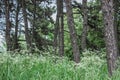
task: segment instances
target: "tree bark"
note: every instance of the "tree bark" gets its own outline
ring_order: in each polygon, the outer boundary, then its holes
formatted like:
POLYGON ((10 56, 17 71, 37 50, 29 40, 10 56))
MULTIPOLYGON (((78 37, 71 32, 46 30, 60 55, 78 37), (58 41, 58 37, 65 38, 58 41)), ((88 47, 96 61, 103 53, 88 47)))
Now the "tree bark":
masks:
POLYGON ((31 44, 32 50, 31 50, 33 53, 35 46, 35 35, 36 37, 35 33, 36 21, 36 0, 33 0, 34 9, 33 12, 33 19, 32 32, 32 46, 31 44))
POLYGON ((81 47, 83 51, 87 48, 86 43, 87 34, 88 26, 88 22, 87 9, 87 0, 83 0, 82 2, 83 6, 83 10, 82 8, 83 14, 83 29, 81 39, 81 47))
POLYGON ((18 26, 19 20, 18 19, 20 8, 20 7, 19 3, 20 5, 19 0, 17 2, 17 5, 16 15, 15 22, 16 20, 15 27, 15 39, 14 46, 14 50, 19 48, 18 39, 18 26))
MULTIPOLYGON (((113 2, 114 12, 114 21, 115 33, 116 40, 117 42, 116 43, 120 42, 118 40, 119 37, 118 34, 118 17, 119 5, 118 0, 114 0, 113 2)), ((118 48, 118 53, 119 53, 119 49, 118 48)), ((118 45, 116 46, 118 47, 118 45)), ((120 54, 117 54, 119 55, 120 55, 120 54)))
POLYGON ((63 0, 57 0, 57 10, 58 20, 59 34, 59 56, 61 56, 61 58, 64 54, 64 29, 63 16, 63 0))
POLYGON ((77 37, 74 24, 73 14, 72 9, 71 0, 65 0, 66 7, 67 21, 69 28, 70 32, 70 36, 72 47, 74 57, 74 61, 77 63, 81 62, 80 61, 80 54, 78 45, 77 41, 78 43, 77 38, 77 37))
POLYGON ((29 33, 28 27, 27 14, 26 9, 25 0, 22 0, 22 8, 24 21, 25 31, 25 36, 27 45, 27 49, 30 50, 31 48, 31 39, 29 33))
POLYGON ((10 15, 10 7, 9 0, 4 0, 5 6, 5 10, 6 24, 6 29, 5 33, 6 31, 5 36, 7 48, 7 51, 11 51, 12 47, 11 43, 11 39, 10 34, 11 28, 10 15))
POLYGON ((116 66, 116 62, 118 55, 118 51, 117 42, 115 34, 114 19, 114 12, 113 1, 115 0, 101 0, 102 5, 102 9, 104 21, 105 33, 105 40, 107 53, 107 57, 108 71, 110 76, 112 76, 114 69, 115 71, 116 66))

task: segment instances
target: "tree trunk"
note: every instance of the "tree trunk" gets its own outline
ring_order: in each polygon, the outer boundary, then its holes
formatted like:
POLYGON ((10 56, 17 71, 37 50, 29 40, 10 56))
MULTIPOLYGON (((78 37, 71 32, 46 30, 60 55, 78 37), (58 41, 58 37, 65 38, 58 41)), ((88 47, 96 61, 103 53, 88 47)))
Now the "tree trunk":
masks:
MULTIPOLYGON (((32 35, 34 39, 35 34, 34 36, 34 34, 36 22, 36 0, 33 0, 34 7, 33 18, 33 25, 32 32, 33 34, 32 35)), ((33 40, 33 41, 34 41, 35 40, 33 40)))
POLYGON ((67 21, 69 28, 70 32, 70 36, 72 47, 74 57, 74 61, 77 63, 81 62, 80 61, 80 54, 78 45, 77 41, 78 43, 77 38, 77 37, 74 24, 73 14, 72 9, 71 0, 65 0, 66 5, 66 9, 67 13, 66 11, 67 17, 67 21))
POLYGON ((22 8, 24 20, 25 32, 25 36, 27 45, 27 49, 29 49, 30 51, 31 47, 31 39, 29 33, 28 27, 27 14, 26 9, 25 0, 22 0, 22 8))
MULTIPOLYGON (((118 37, 118 19, 117 21, 118 16, 119 6, 118 0, 114 0, 113 4, 115 5, 113 5, 114 9, 114 21, 115 33, 116 40, 117 42, 116 43, 120 42, 118 40, 119 35, 118 37)), ((118 53, 119 53, 119 49, 118 48, 118 53)), ((116 46, 118 47, 118 45, 116 46)), ((117 54, 119 55, 120 55, 120 54, 117 54)))
POLYGON ((105 40, 107 53, 107 57, 108 69, 109 75, 112 76, 114 69, 115 71, 116 66, 116 62, 118 54, 117 40, 116 39, 115 33, 114 20, 114 13, 113 0, 101 0, 102 4, 102 9, 104 20, 105 34, 105 40))
POLYGON ((35 33, 36 21, 36 0, 33 0, 34 8, 33 15, 33 19, 32 32, 32 46, 31 44, 32 49, 31 52, 33 52, 35 48, 35 35, 36 37, 35 33))
POLYGON ((11 28, 10 15, 10 7, 9 0, 4 0, 5 6, 5 10, 6 24, 6 31, 4 32, 6 32, 5 36, 7 48, 7 51, 10 51, 12 49, 11 45, 12 47, 11 43, 11 39, 10 34, 11 28))
POLYGON ((17 8, 16 13, 16 17, 15 22, 16 20, 15 27, 15 38, 14 41, 15 39, 14 46, 14 50, 19 48, 18 39, 18 24, 19 20, 18 19, 20 8, 19 1, 17 1, 17 8))
POLYGON ((57 11, 58 19, 57 17, 58 21, 59 33, 59 56, 63 56, 64 54, 64 29, 63 16, 63 0, 57 0, 57 11))
POLYGON ((83 0, 82 2, 83 6, 83 10, 82 8, 83 14, 83 30, 81 40, 81 47, 83 51, 87 48, 86 45, 87 31, 88 27, 88 23, 87 19, 88 21, 87 10, 87 0, 83 0))

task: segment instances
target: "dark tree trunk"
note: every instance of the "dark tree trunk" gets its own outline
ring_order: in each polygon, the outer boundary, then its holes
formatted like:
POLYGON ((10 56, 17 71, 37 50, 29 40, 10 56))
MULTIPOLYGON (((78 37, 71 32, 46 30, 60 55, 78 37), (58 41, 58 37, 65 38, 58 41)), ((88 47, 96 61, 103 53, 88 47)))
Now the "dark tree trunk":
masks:
POLYGON ((15 22, 16 20, 15 27, 15 37, 14 41, 15 39, 14 46, 14 50, 19 48, 18 39, 18 22, 19 22, 18 18, 20 9, 19 0, 17 2, 17 5, 16 15, 15 22))
POLYGON ((62 56, 64 55, 64 29, 63 16, 63 0, 57 0, 57 13, 58 19, 57 17, 58 21, 59 33, 59 55, 62 56))
POLYGON ((26 9, 25 0, 22 0, 22 8, 24 20, 25 32, 25 36, 27 45, 27 49, 31 49, 31 39, 29 33, 28 27, 27 14, 26 9))
MULTIPOLYGON (((114 10, 114 21, 115 33, 116 40, 117 42, 116 43, 120 42, 118 40, 119 35, 118 37, 118 17, 119 5, 118 0, 114 0, 113 4, 114 10)), ((118 48, 118 53, 119 53, 119 49, 118 48)), ((120 55, 120 54, 117 54, 119 55, 120 55)), ((118 45, 117 44, 117 46, 118 46, 118 45)))
POLYGON ((76 31, 75 30, 74 21, 72 9, 71 0, 65 0, 66 5, 66 9, 67 13, 66 11, 67 17, 67 22, 69 27, 70 33, 70 37, 73 51, 74 57, 74 61, 77 63, 81 62, 80 61, 80 54, 78 45, 77 41, 78 43, 77 38, 76 31))
POLYGON ((5 33, 6 31, 5 36, 7 48, 7 51, 10 51, 12 49, 11 40, 10 34, 11 28, 10 15, 10 7, 9 0, 4 0, 5 6, 5 10, 6 24, 6 29, 5 33))
POLYGON ((82 11, 83 9, 83 28, 81 40, 81 47, 83 51, 87 48, 86 45, 87 31, 88 27, 88 23, 87 19, 88 21, 87 10, 87 0, 84 0, 82 1, 83 7, 82 11))
POLYGON ((118 51, 117 42, 115 34, 114 19, 114 12, 113 1, 115 0, 101 0, 102 4, 102 8, 104 20, 105 34, 105 40, 107 53, 107 57, 108 69, 109 75, 112 76, 114 69, 115 71, 116 66, 116 62, 118 55, 118 51))
POLYGON ((33 53, 35 46, 35 35, 36 37, 35 33, 36 21, 36 0, 33 0, 34 9, 33 12, 33 20, 32 33, 32 46, 31 44, 32 50, 31 50, 33 53))
POLYGON ((57 53, 58 47, 59 45, 59 55, 62 56, 63 56, 64 52, 64 29, 63 25, 64 27, 63 22, 63 0, 56 0, 57 7, 57 11, 56 22, 55 26, 54 39, 54 52, 57 53))

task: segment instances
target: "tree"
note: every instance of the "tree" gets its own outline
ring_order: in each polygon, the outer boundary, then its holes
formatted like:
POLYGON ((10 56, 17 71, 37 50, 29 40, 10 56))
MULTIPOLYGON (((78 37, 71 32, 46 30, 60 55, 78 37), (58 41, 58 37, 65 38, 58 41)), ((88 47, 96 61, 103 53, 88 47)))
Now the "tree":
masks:
POLYGON ((12 46, 11 43, 11 39, 10 34, 11 28, 10 15, 10 5, 9 0, 4 0, 5 6, 5 11, 6 23, 6 27, 5 36, 7 48, 7 51, 10 51, 12 47, 10 46, 12 46))
POLYGON ((20 4, 19 0, 15 3, 17 3, 16 13, 15 22, 15 32, 14 45, 14 50, 19 48, 18 39, 18 24, 19 20, 18 19, 20 8, 20 4))
POLYGON ((88 21, 87 10, 87 0, 83 0, 82 3, 83 7, 82 5, 83 8, 82 10, 83 12, 83 28, 81 40, 81 46, 82 50, 85 50, 86 48, 86 43, 87 33, 88 27, 88 23, 87 19, 88 21))
POLYGON ((55 46, 57 49, 57 34, 58 36, 58 40, 59 44, 58 42, 59 48, 59 56, 63 56, 64 54, 64 29, 63 16, 63 0, 57 0, 57 15, 56 22, 55 35, 55 46))
POLYGON ((52 26, 49 26, 53 23, 51 23, 52 21, 51 17, 52 13, 52 10, 55 10, 51 7, 48 7, 50 6, 46 4, 52 4, 50 2, 50 0, 46 1, 43 1, 39 0, 41 1, 35 0, 33 0, 31 4, 31 1, 29 1, 29 6, 27 6, 28 14, 28 20, 29 18, 31 25, 32 23, 32 28, 31 33, 33 33, 32 36, 33 39, 32 39, 35 44, 31 46, 33 46, 33 48, 36 47, 40 50, 44 51, 45 49, 45 52, 48 48, 48 46, 51 46, 53 42, 54 41, 50 40, 50 38, 49 33, 51 36, 52 31, 50 27, 52 26), (45 4, 44 6, 39 6, 44 4, 42 3, 44 2, 45 4), (31 7, 32 5, 32 9, 31 7), (32 13, 32 17, 31 15, 32 13), (46 38, 47 37, 49 38, 46 38))
POLYGON ((112 76, 114 69, 115 71, 116 65, 116 61, 118 57, 118 51, 117 42, 115 34, 115 27, 117 26, 114 26, 114 14, 115 14, 114 10, 114 6, 113 1, 115 0, 101 0, 102 5, 102 9, 104 20, 104 27, 105 31, 104 29, 105 33, 105 40, 107 53, 107 57, 108 71, 110 76, 112 76))
POLYGON ((80 61, 80 56, 79 47, 77 41, 78 43, 77 38, 76 31, 75 30, 74 21, 72 9, 71 0, 65 0, 66 7, 67 21, 68 26, 70 31, 70 36, 72 48, 74 57, 74 61, 77 63, 81 62, 80 61))
POLYGON ((22 8, 24 21, 25 31, 25 37, 27 45, 27 49, 31 49, 31 38, 29 34, 30 34, 28 29, 28 25, 27 14, 26 9, 25 0, 22 0, 22 8))

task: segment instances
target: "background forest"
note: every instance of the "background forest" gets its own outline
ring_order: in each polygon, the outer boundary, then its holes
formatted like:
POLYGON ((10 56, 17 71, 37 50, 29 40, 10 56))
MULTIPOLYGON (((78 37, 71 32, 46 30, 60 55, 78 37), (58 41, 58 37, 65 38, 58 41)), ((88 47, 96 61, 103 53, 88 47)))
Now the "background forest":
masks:
POLYGON ((119 58, 120 52, 119 54, 120 44, 120 1, 118 0, 0 0, 0 80, 120 80, 120 62, 119 58))

